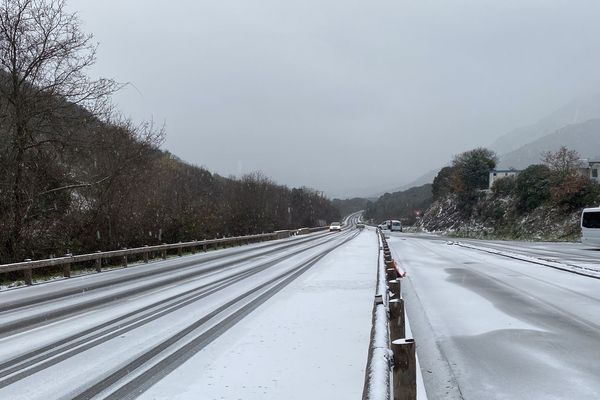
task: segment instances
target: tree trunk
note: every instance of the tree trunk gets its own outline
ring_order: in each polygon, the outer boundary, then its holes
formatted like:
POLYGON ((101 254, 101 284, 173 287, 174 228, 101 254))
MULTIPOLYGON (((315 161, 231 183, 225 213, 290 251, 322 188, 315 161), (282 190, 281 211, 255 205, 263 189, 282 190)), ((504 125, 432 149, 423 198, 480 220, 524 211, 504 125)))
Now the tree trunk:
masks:
POLYGON ((22 235, 25 213, 26 202, 23 185, 24 178, 25 148, 25 128, 18 122, 16 127, 15 150, 15 175, 12 189, 13 193, 13 203, 12 207, 13 215, 13 219, 12 228, 8 238, 9 244, 8 248, 9 254, 13 261, 21 260, 22 256, 22 235))

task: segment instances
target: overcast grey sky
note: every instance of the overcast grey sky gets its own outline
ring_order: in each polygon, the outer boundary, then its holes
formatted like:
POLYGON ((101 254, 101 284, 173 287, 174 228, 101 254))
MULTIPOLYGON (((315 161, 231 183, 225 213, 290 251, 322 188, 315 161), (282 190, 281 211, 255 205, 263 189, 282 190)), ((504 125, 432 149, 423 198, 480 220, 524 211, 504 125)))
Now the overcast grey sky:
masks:
POLYGON ((185 160, 226 176, 260 170, 280 183, 292 186, 308 185, 334 196, 374 193, 399 186, 449 161, 454 154, 481 145, 487 145, 511 128, 532 123, 581 94, 597 91, 600 81, 600 0, 230 0, 102 0, 69 0, 70 9, 78 11, 86 31, 94 34, 100 45, 97 64, 93 73, 133 84, 114 98, 121 112, 137 121, 151 119, 166 123, 167 137, 164 147, 185 160))

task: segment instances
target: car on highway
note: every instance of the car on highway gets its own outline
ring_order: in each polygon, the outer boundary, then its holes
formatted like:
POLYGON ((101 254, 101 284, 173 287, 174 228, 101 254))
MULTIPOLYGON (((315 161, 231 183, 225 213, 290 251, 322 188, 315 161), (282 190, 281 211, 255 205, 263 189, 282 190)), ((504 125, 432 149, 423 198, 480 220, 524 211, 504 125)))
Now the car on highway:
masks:
POLYGON ((359 229, 363 229, 365 228, 365 224, 362 222, 357 222, 356 227, 359 229))
POLYGON ((341 223, 339 222, 332 222, 330 225, 329 230, 330 232, 335 231, 341 231, 341 223))
POLYGON ((587 208, 582 211, 581 220, 582 240, 581 238, 583 244, 590 245, 596 247, 600 247, 600 206, 595 208, 587 208))

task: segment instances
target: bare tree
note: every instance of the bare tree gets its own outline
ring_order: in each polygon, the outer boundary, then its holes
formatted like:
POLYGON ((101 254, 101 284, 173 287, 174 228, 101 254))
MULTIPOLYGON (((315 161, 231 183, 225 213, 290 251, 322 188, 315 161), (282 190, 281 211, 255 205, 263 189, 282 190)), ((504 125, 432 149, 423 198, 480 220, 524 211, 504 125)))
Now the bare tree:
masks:
POLYGON ((555 178, 559 181, 576 174, 582 166, 582 162, 577 151, 571 150, 564 146, 561 146, 556 152, 548 151, 542 153, 542 160, 551 170, 555 174, 555 178))
MULTIPOLYGON (((37 184, 35 172, 41 170, 54 151, 59 154, 69 144, 69 138, 74 129, 73 121, 82 121, 83 109, 88 118, 101 118, 109 112, 109 95, 119 88, 119 84, 108 79, 91 80, 85 72, 95 61, 97 44, 92 41, 92 36, 81 31, 78 16, 65 10, 65 0, 0 0, 0 98, 3 130, 0 134, 5 145, 0 148, 5 177, 2 215, 10 221, 3 223, 8 230, 5 247, 13 259, 21 256, 19 249, 24 221, 35 199, 45 192, 55 193, 55 188, 37 184)), ((58 178, 53 185, 68 191, 75 185, 88 185, 94 182, 66 182, 58 178)), ((65 173, 57 167, 57 174, 65 173)))
POLYGON ((562 146, 555 152, 550 151, 542 153, 543 161, 551 171, 551 186, 550 191, 552 200, 556 205, 565 206, 571 209, 588 205, 593 204, 597 195, 597 186, 592 182, 587 174, 583 173, 585 165, 577 151, 562 146))

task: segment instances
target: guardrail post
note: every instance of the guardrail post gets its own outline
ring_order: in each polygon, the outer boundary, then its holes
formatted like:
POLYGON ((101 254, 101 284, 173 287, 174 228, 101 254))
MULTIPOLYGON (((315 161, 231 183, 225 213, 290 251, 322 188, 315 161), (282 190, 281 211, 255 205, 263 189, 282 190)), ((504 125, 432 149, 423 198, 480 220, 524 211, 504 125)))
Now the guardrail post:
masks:
POLYGON ((205 243, 203 243, 203 251, 206 252, 207 252, 207 244, 205 243))
POLYGON ((183 254, 183 248, 181 244, 181 242, 179 242, 180 244, 178 247, 178 255, 180 258, 183 254))
POLYGON ((416 367, 415 344, 414 339, 398 339, 391 342, 391 347, 394 357, 393 384, 394 400, 416 400, 416 367))
MULTIPOLYGON (((71 262, 65 262, 67 263, 63 264, 63 276, 66 278, 70 278, 71 276, 71 262)), ((66 256, 64 257, 72 257, 72 254, 68 253, 64 255, 66 256)))
MULTIPOLYGON (((127 268, 128 264, 128 261, 127 254, 124 254, 122 258, 122 261, 123 267, 127 268)), ((123 248, 123 250, 125 250, 128 248, 123 248)))
POLYGON ((398 278, 397 270, 393 267, 393 264, 390 265, 392 266, 388 265, 388 266, 386 269, 386 277, 387 281, 391 281, 399 279, 398 278))
POLYGON ((401 339, 406 338, 405 326, 404 300, 400 298, 396 298, 389 301, 390 319, 390 336, 392 340, 401 339))
POLYGON ((197 251, 195 243, 196 245, 197 241, 198 240, 194 240, 194 244, 195 245, 191 246, 191 252, 193 255, 196 254, 197 251))
MULTIPOLYGON (((101 272, 102 268, 102 257, 100 256, 98 256, 95 261, 96 272, 101 272)), ((101 251, 99 250, 95 252, 97 253, 101 253, 101 251)))
MULTIPOLYGON (((31 285, 33 284, 32 273, 32 269, 30 268, 28 268, 23 270, 24 276, 24 280, 26 284, 27 285, 31 285)), ((31 262, 33 260, 31 259, 26 259, 23 261, 27 262, 31 262)))
POLYGON ((391 280, 388 281, 388 286, 390 291, 394 297, 395 298, 400 298, 401 294, 401 285, 400 280, 401 279, 398 278, 391 280))
MULTIPOLYGON (((146 249, 143 254, 143 259, 144 263, 148 263, 149 261, 149 253, 147 249, 146 249)), ((150 247, 148 245, 144 245, 145 249, 146 248, 150 247)))
MULTIPOLYGON (((164 260, 166 260, 167 256, 166 253, 166 249, 162 249, 161 252, 161 258, 164 260)), ((165 245, 164 242, 163 245, 165 245)))

